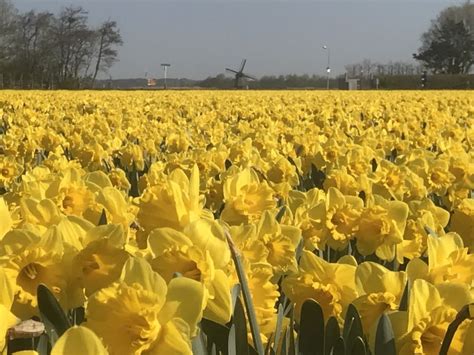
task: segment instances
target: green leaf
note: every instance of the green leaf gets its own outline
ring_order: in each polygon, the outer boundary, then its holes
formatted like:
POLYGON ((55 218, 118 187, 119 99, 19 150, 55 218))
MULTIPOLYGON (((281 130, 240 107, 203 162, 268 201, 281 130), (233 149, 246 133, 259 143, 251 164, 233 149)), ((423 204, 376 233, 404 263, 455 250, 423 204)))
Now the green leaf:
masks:
POLYGON ((44 159, 43 155, 42 155, 41 151, 37 150, 35 150, 35 160, 36 166, 37 166, 41 165, 44 159))
POLYGON ((219 324, 210 320, 203 318, 201 322, 201 327, 203 331, 206 335, 208 340, 208 347, 210 348, 215 345, 216 351, 221 351, 227 353, 228 349, 228 341, 230 329, 227 327, 219 324))
POLYGON ((382 314, 378 322, 376 333, 375 344, 375 354, 396 355, 395 341, 392 326, 390 320, 386 314, 382 314))
POLYGON ((229 332, 228 345, 228 355, 237 355, 237 349, 236 332, 236 328, 235 324, 232 324, 232 325, 229 332))
POLYGON ((288 325, 284 328, 282 340, 282 349, 284 349, 280 354, 288 355, 292 355, 301 354, 297 348, 299 344, 295 342, 294 319, 294 312, 292 307, 289 316, 289 321, 288 325))
POLYGON ((286 210, 286 206, 284 205, 283 205, 278 212, 276 216, 276 218, 277 222, 281 222, 281 220, 286 210))
POLYGON ((278 308, 277 321, 275 330, 274 335, 274 349, 278 349, 278 347, 282 331, 282 326, 284 315, 284 310, 282 304, 279 304, 278 308))
POLYGON ((239 297, 241 290, 240 284, 235 284, 232 289, 231 294, 232 305, 232 309, 235 309, 236 301, 237 303, 237 298, 239 297))
POLYGON ((299 350, 303 355, 307 354, 324 355, 324 318, 321 306, 313 299, 308 299, 302 305, 299 334, 299 350))
POLYGON ((129 191, 129 196, 134 197, 139 197, 140 195, 140 193, 138 183, 139 182, 138 173, 135 166, 135 164, 134 162, 133 169, 128 175, 130 184, 131 184, 131 187, 129 191))
POLYGON ((366 349, 364 340, 360 336, 356 337, 352 344, 349 354, 354 355, 365 355, 366 353, 366 349))
POLYGON ((407 280, 403 293, 401 299, 399 307, 399 311, 407 311, 408 307, 409 296, 410 290, 410 282, 411 281, 407 280))
POLYGON ((326 178, 326 175, 321 170, 317 169, 315 165, 313 164, 311 164, 311 166, 310 175, 313 186, 319 188, 319 189, 323 189, 323 184, 326 178))
POLYGON ((265 348, 264 354, 267 355, 274 355, 275 353, 275 352, 272 347, 272 344, 274 340, 274 335, 273 333, 268 337, 268 341, 267 344, 265 348))
POLYGON ((192 353, 195 355, 207 355, 207 351, 205 347, 204 335, 202 331, 202 329, 197 336, 192 339, 192 353))
POLYGON ((83 307, 78 307, 73 309, 68 312, 70 323, 73 325, 79 325, 84 322, 85 318, 85 308, 83 307))
POLYGON ((330 317, 326 325, 325 332, 325 354, 328 355, 330 354, 332 348, 334 347, 340 336, 340 330, 339 325, 336 318, 332 316, 333 317, 330 317))
MULTIPOLYGON (((290 340, 289 338, 288 327, 285 327, 284 337, 283 335, 282 340, 281 350, 280 354, 288 354, 290 346, 289 345, 290 340)), ((278 350, 279 349, 274 350, 277 352, 278 350)))
POLYGON ((288 355, 294 355, 300 351, 296 349, 296 347, 297 345, 295 341, 294 324, 294 312, 292 312, 292 314, 290 318, 290 323, 287 329, 287 331, 289 338, 289 348, 287 354, 288 355))
POLYGON ((247 323, 244 308, 241 301, 240 297, 238 297, 235 306, 232 322, 233 324, 230 331, 229 338, 229 343, 228 345, 229 353, 230 355, 232 346, 235 350, 235 354, 249 355, 249 348, 247 338, 247 323), (231 344, 231 338, 233 335, 233 344, 231 344))
MULTIPOLYGON (((38 306, 40 314, 42 320, 45 325, 47 332, 48 330, 47 326, 50 325, 54 328, 57 337, 60 337, 71 325, 66 315, 55 297, 48 288, 44 284, 40 284, 37 289, 38 306)), ((50 338, 51 341, 54 340, 50 338)))
POLYGON ((46 334, 42 334, 39 339, 38 345, 36 349, 39 355, 47 355, 49 354, 51 350, 51 346, 49 344, 48 335, 46 334))
POLYGON ((458 313, 453 321, 449 325, 442 343, 439 355, 447 355, 450 348, 451 343, 459 326, 464 320, 471 319, 470 305, 465 305, 458 313))
POLYGON ((101 215, 99 219, 98 226, 105 225, 107 225, 107 218, 105 209, 103 209, 101 215))
POLYGON ((343 338, 344 337, 339 337, 334 346, 330 354, 333 355, 345 355, 345 342, 343 338))
POLYGON ((424 228, 425 232, 429 235, 433 236, 434 237, 438 237, 438 234, 429 227, 430 226, 425 225, 424 228))
POLYGON ((356 308, 353 304, 350 304, 347 310, 343 330, 343 337, 345 341, 346 347, 348 350, 352 349, 353 344, 358 337, 364 338, 363 328, 362 325, 359 314, 356 308))
POLYGON ((212 344, 212 346, 210 352, 211 355, 217 355, 218 350, 217 349, 216 344, 212 344))
POLYGON ((304 248, 304 240, 305 239, 301 238, 295 250, 295 257, 297 261, 298 265, 304 248))
POLYGON ((234 262, 237 274, 240 284, 242 288, 242 292, 249 322, 253 341, 257 352, 260 355, 264 355, 264 349, 260 334, 259 326, 251 295, 250 290, 246 276, 245 270, 240 259, 240 255, 229 233, 226 229, 225 233, 227 241, 231 251, 232 258, 234 262))

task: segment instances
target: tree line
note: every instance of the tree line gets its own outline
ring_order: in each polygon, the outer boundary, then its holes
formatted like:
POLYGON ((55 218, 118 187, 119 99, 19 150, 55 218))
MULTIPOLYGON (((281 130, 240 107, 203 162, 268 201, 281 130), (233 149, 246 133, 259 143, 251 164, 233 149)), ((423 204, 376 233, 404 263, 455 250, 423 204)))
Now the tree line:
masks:
POLYGON ((365 59, 360 62, 346 65, 345 68, 348 77, 355 78, 355 77, 362 78, 370 78, 384 76, 399 76, 420 75, 424 70, 424 66, 420 64, 400 61, 391 61, 387 63, 373 62, 369 59, 365 59))
POLYGON ((114 20, 108 19, 95 28, 89 25, 87 10, 79 6, 72 6, 64 7, 57 15, 47 11, 37 11, 33 10, 21 13, 15 8, 9 0, 0 0, 0 88, 74 88, 93 87, 100 72, 106 73, 117 60, 118 53, 117 48, 123 44, 118 25, 114 20))
MULTIPOLYGON (((296 88, 326 88, 327 78, 322 76, 304 74, 302 75, 291 74, 277 76, 269 75, 260 77, 257 81, 246 80, 242 80, 240 87, 247 87, 251 89, 273 89, 296 88)), ((194 86, 205 88, 213 88, 230 89, 235 87, 234 78, 229 77, 222 73, 214 77, 209 77, 204 80, 196 82, 194 86)), ((331 79, 332 87, 336 87, 336 79, 331 79)))

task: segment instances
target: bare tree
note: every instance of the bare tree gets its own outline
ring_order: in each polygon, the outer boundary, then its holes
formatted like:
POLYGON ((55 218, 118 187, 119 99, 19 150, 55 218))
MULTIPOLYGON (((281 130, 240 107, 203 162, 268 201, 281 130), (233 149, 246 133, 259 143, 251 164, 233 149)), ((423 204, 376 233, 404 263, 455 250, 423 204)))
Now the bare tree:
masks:
POLYGON ((97 58, 94 72, 93 77, 93 86, 98 74, 101 70, 105 71, 109 69, 117 59, 118 51, 114 48, 123 44, 123 42, 119 31, 116 22, 109 19, 103 23, 100 27, 97 32, 98 38, 98 43, 97 58))
POLYGON ((22 75, 26 81, 28 76, 29 85, 33 87, 36 79, 37 81, 42 76, 45 69, 45 65, 49 60, 50 47, 49 30, 51 22, 53 18, 53 14, 46 12, 37 13, 33 10, 17 16, 15 24, 16 28, 16 34, 11 49, 11 58, 13 59, 10 64, 10 69, 15 73, 22 75))
POLYGON ((100 71, 107 71, 117 60, 117 52, 116 47, 123 44, 116 22, 109 19, 102 24, 98 29, 91 28, 88 23, 88 12, 81 7, 70 6, 63 8, 57 16, 47 12, 38 12, 34 10, 19 14, 9 0, 0 0, 0 87, 8 86, 13 87, 45 87, 53 87, 53 81, 57 87, 70 88, 81 87, 83 83, 92 84, 100 71))
POLYGON ((85 58, 84 48, 86 44, 87 39, 92 39, 88 32, 87 19, 87 11, 81 7, 65 7, 60 13, 53 26, 53 33, 57 44, 56 57, 57 68, 59 80, 65 82, 69 80, 77 80, 78 70, 85 58))
POLYGON ((10 36, 13 32, 13 25, 17 11, 14 7, 10 0, 0 0, 0 61, 5 58, 8 47, 11 42, 10 36))

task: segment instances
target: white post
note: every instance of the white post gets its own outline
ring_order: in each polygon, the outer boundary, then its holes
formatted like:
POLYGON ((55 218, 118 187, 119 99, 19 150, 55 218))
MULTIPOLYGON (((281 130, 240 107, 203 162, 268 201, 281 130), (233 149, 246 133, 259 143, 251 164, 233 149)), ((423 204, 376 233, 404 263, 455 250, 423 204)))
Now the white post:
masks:
POLYGON ((326 44, 325 46, 324 44, 323 49, 327 50, 327 66, 326 70, 327 74, 327 90, 329 90, 330 82, 330 74, 331 70, 330 65, 330 49, 326 44))
POLYGON ((169 67, 165 66, 164 67, 164 89, 167 89, 167 68, 169 67))

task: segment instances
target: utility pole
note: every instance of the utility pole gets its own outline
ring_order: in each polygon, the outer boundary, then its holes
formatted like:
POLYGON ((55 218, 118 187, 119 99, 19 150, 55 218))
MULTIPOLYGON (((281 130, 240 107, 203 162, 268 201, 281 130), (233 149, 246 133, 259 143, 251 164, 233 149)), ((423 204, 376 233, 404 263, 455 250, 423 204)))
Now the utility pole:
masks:
POLYGON ((171 65, 168 63, 162 63, 161 66, 163 67, 164 73, 164 89, 167 89, 167 71, 168 69, 171 65))
POLYGON ((330 74, 331 70, 330 65, 330 49, 326 44, 325 46, 324 44, 323 49, 327 51, 327 65, 326 69, 327 77, 327 90, 329 90, 330 82, 330 74))

